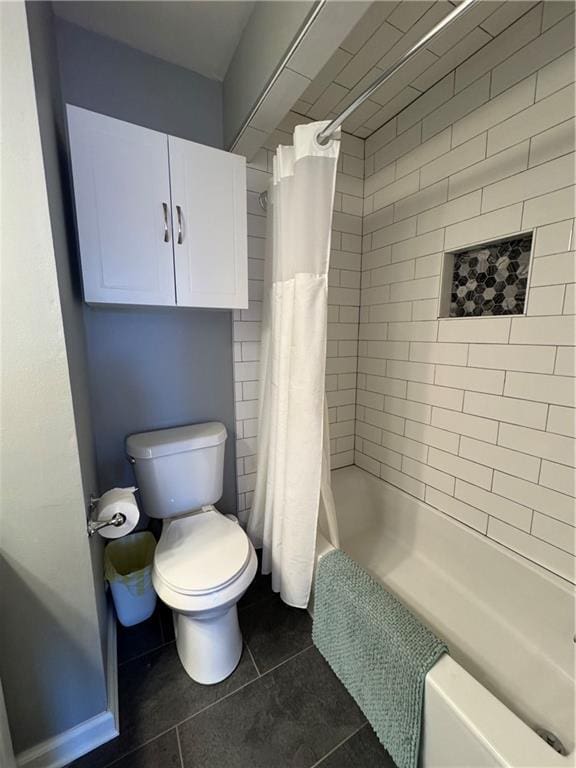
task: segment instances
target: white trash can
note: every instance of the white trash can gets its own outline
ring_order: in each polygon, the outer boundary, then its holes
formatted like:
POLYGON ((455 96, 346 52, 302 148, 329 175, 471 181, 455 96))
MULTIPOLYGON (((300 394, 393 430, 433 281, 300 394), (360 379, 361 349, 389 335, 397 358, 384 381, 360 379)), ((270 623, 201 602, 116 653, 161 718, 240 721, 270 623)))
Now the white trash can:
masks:
POLYGON ((114 540, 107 545, 105 551, 105 576, 110 585, 117 616, 121 624, 126 627, 132 626, 144 621, 152 615, 155 609, 157 597, 152 584, 152 566, 156 542, 151 532, 140 532, 114 540))

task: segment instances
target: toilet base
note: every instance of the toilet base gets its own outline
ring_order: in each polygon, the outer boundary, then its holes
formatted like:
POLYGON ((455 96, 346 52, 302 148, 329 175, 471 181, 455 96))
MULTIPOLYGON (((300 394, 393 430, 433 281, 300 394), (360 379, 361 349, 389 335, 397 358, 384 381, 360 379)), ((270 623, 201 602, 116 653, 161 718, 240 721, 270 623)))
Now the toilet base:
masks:
POLYGON ((174 620, 177 651, 186 672, 196 682, 207 685, 218 683, 230 675, 236 667, 242 654, 242 638, 238 621, 237 607, 235 602, 232 606, 214 614, 200 617, 189 614, 174 612, 174 620))

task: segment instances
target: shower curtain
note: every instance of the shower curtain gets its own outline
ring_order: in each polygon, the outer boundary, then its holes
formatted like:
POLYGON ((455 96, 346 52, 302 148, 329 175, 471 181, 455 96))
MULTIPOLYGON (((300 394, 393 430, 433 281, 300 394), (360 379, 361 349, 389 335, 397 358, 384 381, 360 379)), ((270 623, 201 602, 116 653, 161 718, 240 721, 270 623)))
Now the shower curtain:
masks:
POLYGON ((255 545, 263 548, 262 571, 272 574, 272 587, 288 605, 304 608, 307 604, 311 587, 319 510, 320 506, 334 543, 337 534, 330 479, 328 424, 324 390, 325 382, 328 276, 332 213, 340 141, 334 138, 324 147, 317 142, 316 135, 329 123, 317 122, 295 127, 292 146, 279 146, 274 161, 272 182, 268 194, 268 224, 263 307, 257 474, 254 500, 248 521, 248 533, 255 545))

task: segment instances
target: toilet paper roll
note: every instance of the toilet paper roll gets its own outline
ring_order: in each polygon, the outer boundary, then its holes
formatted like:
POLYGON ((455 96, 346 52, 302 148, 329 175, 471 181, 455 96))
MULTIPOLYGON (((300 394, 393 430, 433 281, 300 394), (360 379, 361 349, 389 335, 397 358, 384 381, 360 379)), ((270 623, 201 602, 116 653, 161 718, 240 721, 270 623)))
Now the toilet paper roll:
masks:
POLYGON ((102 522, 111 520, 115 514, 120 513, 124 515, 126 519, 124 524, 118 527, 114 526, 107 526, 97 531, 101 536, 107 539, 115 539, 124 536, 133 531, 139 520, 139 511, 134 493, 137 489, 133 487, 127 488, 115 488, 108 491, 101 496, 97 503, 96 511, 94 516, 96 522, 102 522))

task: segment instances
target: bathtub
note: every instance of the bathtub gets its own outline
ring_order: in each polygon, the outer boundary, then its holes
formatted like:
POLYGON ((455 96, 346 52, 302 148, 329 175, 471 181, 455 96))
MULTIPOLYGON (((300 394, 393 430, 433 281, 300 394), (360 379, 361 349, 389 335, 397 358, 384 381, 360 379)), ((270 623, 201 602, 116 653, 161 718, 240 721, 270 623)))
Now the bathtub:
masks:
MULTIPOLYGON (((574 733, 574 590, 570 584, 357 467, 348 467, 332 472, 342 549, 407 604, 416 615, 446 641, 451 651, 432 668, 426 677, 421 762, 422 768, 482 768, 491 766, 553 768, 575 766, 574 733), (570 754, 562 756, 537 735, 531 726, 541 726, 558 736, 570 754)), ((323 532, 318 532, 317 559, 332 548, 323 532)))

